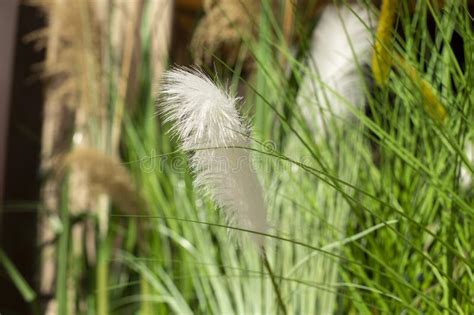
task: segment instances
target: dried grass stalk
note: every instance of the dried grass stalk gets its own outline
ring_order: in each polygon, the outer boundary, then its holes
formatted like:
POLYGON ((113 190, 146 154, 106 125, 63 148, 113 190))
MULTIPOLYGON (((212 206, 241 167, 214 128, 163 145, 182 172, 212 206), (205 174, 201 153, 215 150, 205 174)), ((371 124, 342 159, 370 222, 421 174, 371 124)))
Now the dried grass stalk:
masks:
POLYGON ((363 109, 365 96, 364 89, 366 83, 362 67, 370 62, 372 51, 372 38, 374 17, 369 8, 356 4, 339 6, 327 5, 324 9, 312 36, 312 44, 308 64, 309 72, 305 75, 297 100, 298 105, 312 130, 318 142, 324 139, 331 134, 331 129, 337 118, 350 121, 355 119, 350 107, 363 109))
POLYGON ((47 101, 55 101, 63 105, 71 106, 73 108, 82 108, 99 116, 104 115, 104 107, 107 88, 101 65, 103 61, 103 39, 104 27, 96 16, 97 1, 86 0, 82 1, 47 0, 35 0, 32 2, 43 10, 48 20, 48 27, 35 33, 31 37, 48 43, 47 58, 43 69, 46 76, 51 79, 55 79, 57 83, 54 88, 48 90, 47 101))
POLYGON ((170 47, 173 3, 173 0, 156 0, 151 2, 149 7, 151 28, 152 32, 151 39, 151 58, 153 65, 154 75, 153 73, 154 80, 153 85, 156 86, 159 81, 161 76, 167 67, 168 51, 170 47))
POLYGON ((395 55, 395 59, 398 65, 406 74, 418 88, 422 96, 424 109, 431 118, 439 123, 444 123, 446 119, 447 115, 446 110, 433 86, 429 83, 426 79, 422 78, 418 70, 412 65, 399 55, 395 55))
POLYGON ((248 0, 208 0, 204 2, 204 7, 206 14, 196 28, 191 44, 191 48, 194 54, 195 62, 197 64, 209 63, 214 53, 220 49, 227 49, 227 60, 235 60, 237 56, 238 48, 243 39, 255 38, 257 33, 257 23, 259 11, 259 5, 258 1, 248 0))
POLYGON ((144 211, 142 200, 127 169, 120 163, 118 159, 112 157, 92 148, 78 147, 64 157, 57 171, 60 177, 64 176, 65 171, 69 168, 76 171, 80 171, 83 175, 86 183, 94 195, 105 194, 109 196, 114 204, 124 213, 132 214, 136 214, 144 211))
POLYGON ((391 53, 392 41, 395 20, 397 15, 397 8, 399 4, 397 0, 383 0, 376 35, 376 40, 374 46, 374 53, 372 59, 372 70, 375 82, 380 86, 384 86, 387 82, 392 63, 391 53))
MULTIPOLYGON (((143 8, 143 0, 132 1, 122 0, 31 0, 30 2, 40 8, 46 15, 48 27, 32 34, 29 38, 37 40, 37 45, 47 47, 47 58, 43 66, 44 76, 49 80, 47 88, 46 99, 45 133, 43 135, 43 171, 49 173, 57 164, 59 152, 67 152, 72 141, 68 135, 74 134, 73 146, 79 144, 100 148, 100 152, 110 152, 117 157, 123 112, 136 96, 140 58, 139 32, 143 8), (110 104, 110 78, 119 82, 119 104, 110 104), (112 113, 115 118, 111 123, 108 118, 112 113), (113 129, 113 140, 108 136, 113 129), (108 44, 112 36, 112 47, 108 44)), ((69 182, 70 188, 69 208, 71 212, 77 214, 85 209, 105 210, 97 213, 100 217, 99 231, 104 236, 108 219, 107 212, 96 197, 100 192, 111 196, 112 200, 123 210, 138 211, 140 199, 132 200, 133 188, 125 183, 126 173, 119 171, 106 188, 100 185, 89 185, 90 180, 100 181, 100 173, 96 173, 89 167, 73 167, 69 182)), ((51 217, 58 214, 59 189, 60 185, 56 177, 48 177, 44 185, 43 199, 50 214, 45 214, 40 223, 40 238, 46 242, 55 237, 51 227, 51 217)), ((54 296, 55 261, 54 245, 42 252, 41 282, 42 294, 54 296)), ((89 232, 80 227, 73 231, 72 252, 77 256, 83 255, 79 250, 83 247, 81 234, 87 233, 86 247, 91 258, 95 252, 95 228, 91 229, 90 222, 82 222, 74 226, 85 225, 89 232)), ((52 313, 56 313, 54 300, 46 306, 52 313)), ((74 154, 65 163, 74 163, 74 154)))

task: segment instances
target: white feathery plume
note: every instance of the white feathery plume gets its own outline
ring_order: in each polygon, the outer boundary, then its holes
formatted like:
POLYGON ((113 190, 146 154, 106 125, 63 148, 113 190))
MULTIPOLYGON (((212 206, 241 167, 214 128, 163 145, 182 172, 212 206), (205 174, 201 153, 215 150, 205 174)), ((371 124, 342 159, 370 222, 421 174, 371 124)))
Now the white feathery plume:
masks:
POLYGON ((364 64, 368 64, 371 60, 373 37, 374 19, 368 7, 357 4, 350 4, 338 6, 329 4, 324 9, 312 36, 312 45, 310 59, 308 64, 310 71, 304 78, 297 101, 309 125, 318 136, 326 135, 325 125, 335 116, 345 119, 351 117, 348 103, 362 109, 364 102, 364 80, 361 68, 364 64))
MULTIPOLYGON (((250 160, 249 150, 244 148, 249 146, 249 128, 242 120, 236 108, 239 99, 214 84, 208 77, 198 70, 184 69, 173 69, 165 72, 161 88, 161 93, 163 100, 159 106, 165 120, 173 123, 171 131, 181 141, 181 148, 185 151, 194 151, 190 163, 195 176, 195 186, 209 194, 225 214, 228 223, 241 228, 263 233, 267 231, 266 210, 263 195, 263 191, 250 160)), ((252 234, 253 240, 261 247, 264 243, 262 235, 252 234)))

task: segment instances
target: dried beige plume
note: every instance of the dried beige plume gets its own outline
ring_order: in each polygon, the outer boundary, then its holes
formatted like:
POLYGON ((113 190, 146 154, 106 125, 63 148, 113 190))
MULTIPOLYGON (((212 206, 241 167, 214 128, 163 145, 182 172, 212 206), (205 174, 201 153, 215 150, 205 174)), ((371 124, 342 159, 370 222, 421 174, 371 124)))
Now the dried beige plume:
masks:
POLYGON ((109 196, 114 204, 124 213, 139 213, 144 211, 144 203, 140 196, 128 171, 118 160, 95 149, 83 147, 78 147, 63 157, 63 158, 57 170, 58 177, 63 177, 67 169, 79 171, 84 175, 91 191, 97 194, 105 194, 109 196))
MULTIPOLYGON (((209 63, 213 54, 219 49, 226 47, 236 47, 241 43, 242 39, 255 37, 259 6, 258 1, 248 0, 207 0, 204 4, 206 14, 196 28, 191 44, 191 49, 194 54, 196 64, 209 63)), ((229 49, 226 53, 231 54, 239 49, 229 49)), ((229 60, 233 60, 237 56, 227 56, 229 60)))
POLYGON ((48 52, 44 67, 45 75, 53 80, 54 88, 48 89, 48 97, 51 101, 82 109, 103 115, 106 96, 103 91, 107 91, 101 67, 103 55, 103 38, 104 30, 98 15, 98 3, 91 0, 75 1, 53 0, 31 0, 32 4, 38 6, 45 14, 48 21, 47 27, 30 35, 30 39, 36 39, 40 45, 48 40, 48 52))
POLYGON ((468 139, 465 144, 464 148, 464 152, 466 155, 468 163, 470 163, 470 166, 462 164, 460 172, 460 182, 462 188, 463 186, 463 189, 467 189, 471 187, 472 185, 473 174, 472 169, 474 169, 474 142, 472 139, 468 139))

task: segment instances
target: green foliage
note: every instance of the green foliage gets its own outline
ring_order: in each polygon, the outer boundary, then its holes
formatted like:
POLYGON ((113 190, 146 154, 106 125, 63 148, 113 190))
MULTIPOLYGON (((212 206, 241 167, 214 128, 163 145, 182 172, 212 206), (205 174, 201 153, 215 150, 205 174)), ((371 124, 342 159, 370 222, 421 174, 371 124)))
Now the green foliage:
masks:
MULTIPOLYGON (((281 34, 279 18, 269 6, 262 6, 258 40, 246 42, 255 59, 256 75, 249 80, 239 79, 240 63, 235 68, 223 64, 233 75, 233 90, 240 84, 246 91, 247 103, 244 110, 255 124, 253 152, 258 170, 266 191, 272 228, 267 236, 267 257, 289 314, 378 313, 472 314, 474 310, 474 250, 473 193, 459 184, 461 166, 473 171, 464 150, 464 143, 473 139, 474 64, 473 29, 465 1, 453 1, 438 12, 426 1, 417 1, 416 10, 410 13, 406 5, 400 13, 394 51, 408 60, 437 91, 449 115, 444 126, 432 120, 422 106, 422 97, 407 74, 393 69, 386 87, 374 87, 365 93, 370 114, 346 104, 359 123, 334 120, 329 139, 316 140, 294 97, 307 67, 302 57, 293 57, 281 34), (276 66, 277 60, 285 60, 291 73, 276 66), (453 52, 453 41, 460 41, 465 49, 453 52), (433 25, 437 32, 429 32, 428 24, 433 25)), ((137 111, 124 120, 123 156, 147 205, 144 214, 128 215, 111 212, 108 236, 97 241, 99 250, 95 273, 84 266, 88 309, 97 309, 102 314, 275 314, 278 309, 277 296, 261 256, 251 244, 234 242, 227 232, 252 233, 226 225, 209 199, 193 189, 193 177, 187 165, 188 153, 180 152, 168 133, 169 127, 157 117, 149 48, 150 32, 145 29, 142 33, 142 79, 137 111)), ((65 313, 76 301, 68 301, 66 276, 73 264, 69 243, 71 220, 65 207, 61 215, 63 229, 58 241, 58 264, 57 297, 61 313, 65 313)), ((34 299, 34 294, 0 251, 0 258, 28 302, 34 299)))

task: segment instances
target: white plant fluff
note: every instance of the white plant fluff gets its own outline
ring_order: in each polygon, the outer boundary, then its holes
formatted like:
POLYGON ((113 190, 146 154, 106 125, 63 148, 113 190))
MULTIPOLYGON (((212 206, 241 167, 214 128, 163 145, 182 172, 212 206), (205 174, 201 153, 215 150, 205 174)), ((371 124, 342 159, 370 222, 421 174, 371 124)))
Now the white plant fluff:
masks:
MULTIPOLYGON (((173 124, 171 131, 180 141, 182 150, 194 152, 189 162, 195 175, 195 186, 208 193, 224 213, 228 224, 244 229, 265 233, 267 229, 266 209, 263 196, 263 191, 250 159, 248 134, 250 129, 243 121, 236 108, 239 99, 217 86, 204 74, 197 69, 177 69, 168 70, 164 75, 161 87, 162 102, 158 106, 165 119, 173 124)), ((263 246, 263 235, 252 233, 252 238, 259 247, 263 246)))
POLYGON ((357 4, 335 5, 329 4, 324 9, 312 36, 312 46, 308 62, 309 70, 303 80, 297 102, 313 131, 319 137, 327 134, 328 122, 335 117, 346 119, 351 117, 350 105, 356 108, 362 108, 364 103, 364 80, 361 67, 371 61, 373 39, 374 19, 370 12, 370 8, 357 4))

